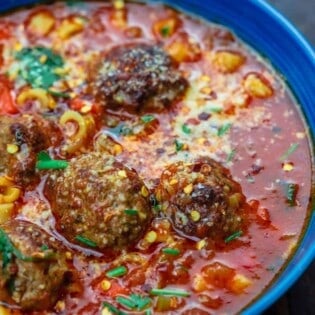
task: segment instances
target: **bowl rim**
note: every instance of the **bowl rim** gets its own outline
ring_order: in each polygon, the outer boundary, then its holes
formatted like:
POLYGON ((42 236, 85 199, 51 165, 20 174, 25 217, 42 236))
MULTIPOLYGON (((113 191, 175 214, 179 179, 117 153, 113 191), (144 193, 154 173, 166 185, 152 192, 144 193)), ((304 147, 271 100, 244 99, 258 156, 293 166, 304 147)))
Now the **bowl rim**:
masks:
MULTIPOLYGON (((310 87, 305 93, 312 90, 306 98, 298 97, 298 102, 301 106, 302 115, 306 121, 306 127, 309 127, 309 132, 310 148, 312 152, 312 160, 313 170, 312 183, 313 201, 310 206, 310 216, 309 221, 305 229, 305 233, 301 236, 298 248, 278 275, 275 276, 276 279, 259 295, 242 310, 240 314, 249 315, 259 314, 270 306, 277 300, 294 284, 315 258, 315 241, 312 245, 312 239, 315 240, 315 204, 314 173, 315 163, 314 159, 315 117, 315 108, 313 108, 308 100, 312 97, 315 99, 315 81, 310 83, 310 87)), ((301 33, 296 28, 292 23, 270 4, 263 0, 249 0, 241 6, 250 6, 263 14, 281 30, 295 46, 300 54, 305 58, 304 67, 310 66, 308 73, 315 72, 315 53, 314 49, 301 33)), ((139 0, 143 2, 154 2, 163 3, 179 9, 179 10, 213 22, 202 10, 202 7, 198 11, 198 6, 209 6, 216 0, 208 0, 203 2, 199 0, 139 0)), ((27 5, 40 3, 45 1, 35 0, 11 0, 4 3, 0 3, 0 14, 4 13, 9 10, 19 8, 27 5)), ((265 51, 257 48, 253 41, 243 34, 239 29, 235 29, 235 25, 228 25, 219 21, 220 24, 225 25, 232 29, 242 40, 261 54, 265 55, 265 51)), ((271 57, 267 55, 268 58, 277 72, 283 72, 277 67, 277 63, 271 57)), ((220 0, 219 2, 228 4, 229 0, 220 0)), ((288 81, 289 89, 294 90, 288 81)), ((300 85, 297 89, 303 89, 300 85)), ((295 95, 300 94, 295 91, 295 95)))

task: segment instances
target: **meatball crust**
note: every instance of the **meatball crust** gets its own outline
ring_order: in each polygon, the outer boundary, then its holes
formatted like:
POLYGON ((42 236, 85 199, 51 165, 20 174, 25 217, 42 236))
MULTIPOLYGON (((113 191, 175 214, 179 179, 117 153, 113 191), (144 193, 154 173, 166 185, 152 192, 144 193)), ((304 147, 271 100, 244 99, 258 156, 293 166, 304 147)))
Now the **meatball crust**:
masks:
POLYGON ((15 249, 8 263, 4 257, 4 250, 0 255, 0 288, 2 296, 8 296, 25 311, 40 311, 48 309, 54 306, 60 294, 61 288, 65 281, 68 268, 64 257, 59 250, 60 246, 57 241, 37 226, 31 223, 23 221, 14 221, 1 227, 1 243, 7 245, 6 249, 8 252, 8 239, 15 249))
POLYGON ((18 117, 14 117, 0 116, 0 175, 4 174, 13 178, 17 184, 24 185, 30 184, 36 177, 35 172, 36 154, 56 143, 60 140, 58 127, 53 122, 47 121, 39 116, 31 115, 23 115, 18 117), (16 152, 9 153, 8 146, 12 145, 16 148, 16 152))
POLYGON ((57 229, 71 242, 84 246, 101 250, 108 249, 118 250, 124 247, 132 245, 140 238, 151 218, 151 211, 147 188, 134 170, 130 170, 109 155, 97 153, 90 153, 71 160, 68 167, 57 174, 51 175, 46 185, 46 194, 51 203, 52 211, 56 218, 57 229))
POLYGON ((130 45, 118 46, 113 48, 106 54, 105 59, 99 67, 94 84, 94 92, 101 103, 106 107, 115 110, 123 108, 130 112, 138 112, 151 111, 158 112, 169 106, 183 95, 188 85, 187 81, 177 69, 173 60, 163 49, 156 45, 140 44, 132 44, 130 45))
POLYGON ((157 200, 161 205, 162 209, 171 220, 175 229, 189 238, 199 238, 210 237, 216 240, 222 239, 239 230, 242 225, 242 219, 245 207, 245 198, 238 183, 233 181, 228 171, 219 164, 213 160, 204 158, 194 163, 188 163, 180 162, 172 164, 165 169, 161 176, 160 183, 156 190, 156 196, 157 200))

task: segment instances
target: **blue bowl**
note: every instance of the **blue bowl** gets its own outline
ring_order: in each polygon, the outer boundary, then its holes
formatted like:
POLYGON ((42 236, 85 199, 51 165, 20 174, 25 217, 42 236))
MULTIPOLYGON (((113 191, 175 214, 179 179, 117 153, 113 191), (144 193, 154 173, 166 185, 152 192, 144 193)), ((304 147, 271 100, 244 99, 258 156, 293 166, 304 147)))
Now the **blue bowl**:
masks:
MULTIPOLYGON (((162 2, 226 26, 233 30, 237 35, 266 57, 284 77, 300 104, 308 125, 312 139, 315 138, 315 56, 314 51, 300 34, 283 16, 262 0, 249 0, 241 2, 230 0, 208 0, 204 1, 194 0, 163 0, 162 2)), ((241 314, 258 314, 262 312, 278 299, 302 274, 315 258, 315 209, 314 204, 306 231, 296 252, 284 270, 272 285, 256 300, 245 309, 241 314)), ((9 0, 4 3, 0 3, 0 12, 28 4, 39 2, 32 0, 9 0)), ((313 184, 314 182, 314 171, 313 173, 313 184)), ((311 145, 313 147, 314 140, 311 145)))

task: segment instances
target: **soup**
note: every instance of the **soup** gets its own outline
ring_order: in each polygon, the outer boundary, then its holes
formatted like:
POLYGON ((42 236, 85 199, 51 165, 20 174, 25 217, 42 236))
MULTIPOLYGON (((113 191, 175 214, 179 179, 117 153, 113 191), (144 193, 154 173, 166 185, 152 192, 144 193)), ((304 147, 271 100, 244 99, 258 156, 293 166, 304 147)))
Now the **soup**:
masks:
POLYGON ((307 219, 311 193, 311 154, 304 122, 284 81, 268 63, 223 26, 210 24, 161 5, 117 2, 112 3, 67 1, 33 7, 3 15, 0 20, 0 202, 1 312, 12 314, 227 314, 239 312, 258 296, 273 280, 296 248, 307 219))

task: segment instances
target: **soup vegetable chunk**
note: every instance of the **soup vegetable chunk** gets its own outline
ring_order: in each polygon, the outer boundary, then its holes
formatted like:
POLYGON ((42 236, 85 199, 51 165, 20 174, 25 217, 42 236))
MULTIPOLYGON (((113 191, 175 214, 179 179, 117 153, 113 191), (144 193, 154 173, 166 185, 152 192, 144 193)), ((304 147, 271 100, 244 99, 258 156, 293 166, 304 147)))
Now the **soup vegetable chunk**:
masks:
POLYGON ((307 220, 311 195, 311 153, 307 132, 295 101, 281 78, 270 65, 225 27, 203 21, 158 4, 118 1, 58 1, 10 12, 0 17, 0 304, 0 314, 47 314, 107 315, 112 314, 237 314, 256 298, 273 280, 295 250, 307 220))

